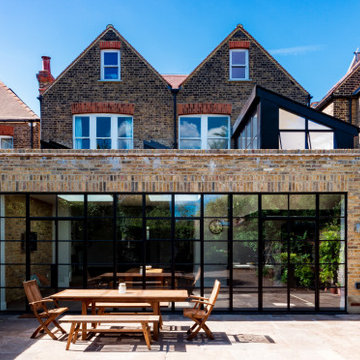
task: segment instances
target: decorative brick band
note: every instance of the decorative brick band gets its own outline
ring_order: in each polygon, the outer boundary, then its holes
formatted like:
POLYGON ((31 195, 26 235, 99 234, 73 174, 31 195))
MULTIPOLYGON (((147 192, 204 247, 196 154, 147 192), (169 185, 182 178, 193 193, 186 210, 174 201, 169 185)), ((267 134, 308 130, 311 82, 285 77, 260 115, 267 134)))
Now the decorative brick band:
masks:
POLYGON ((109 113, 122 114, 133 115, 135 106, 136 105, 132 104, 111 102, 86 102, 82 103, 72 103, 71 108, 72 114, 98 113, 109 113))
POLYGON ((250 45, 250 41, 229 41, 229 48, 232 49, 249 49, 250 45))
POLYGON ((11 136, 15 135, 14 134, 14 128, 12 126, 4 125, 0 125, 0 135, 11 136))
POLYGON ((230 115, 232 110, 232 105, 230 104, 216 103, 196 103, 192 104, 179 104, 177 105, 177 109, 178 115, 201 114, 223 114, 230 115))
POLYGON ((121 42, 119 41, 100 41, 99 45, 100 47, 100 49, 120 49, 121 47, 121 42))

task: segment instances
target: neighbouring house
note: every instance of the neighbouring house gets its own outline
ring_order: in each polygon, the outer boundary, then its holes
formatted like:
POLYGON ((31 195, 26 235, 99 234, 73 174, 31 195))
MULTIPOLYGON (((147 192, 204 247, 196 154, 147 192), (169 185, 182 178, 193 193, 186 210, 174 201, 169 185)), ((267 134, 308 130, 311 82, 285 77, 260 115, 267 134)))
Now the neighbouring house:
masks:
POLYGON ((0 80, 0 149, 6 149, 35 148, 40 148, 40 119, 16 94, 2 82, 0 80))
POLYGON ((360 124, 360 52, 358 49, 354 52, 354 56, 346 73, 328 92, 320 102, 314 104, 316 109, 354 125, 359 126, 360 124))
MULTIPOLYGON (((358 135, 358 127, 308 107, 309 95, 242 26, 237 26, 190 75, 161 75, 110 25, 55 79, 51 73, 49 57, 43 57, 43 70, 38 74, 41 108, 41 130, 42 150, 0 152, 0 310, 25 310, 25 303, 21 283, 23 279, 36 278, 46 293, 69 287, 88 288, 115 288, 119 282, 127 282, 129 288, 185 288, 191 293, 202 295, 211 289, 215 278, 221 280, 221 289, 216 309, 225 311, 359 312, 360 297, 358 272, 360 243, 360 180, 357 173, 360 162, 360 151, 352 147, 358 135)), ((182 304, 175 304, 172 309, 179 309, 182 304)))

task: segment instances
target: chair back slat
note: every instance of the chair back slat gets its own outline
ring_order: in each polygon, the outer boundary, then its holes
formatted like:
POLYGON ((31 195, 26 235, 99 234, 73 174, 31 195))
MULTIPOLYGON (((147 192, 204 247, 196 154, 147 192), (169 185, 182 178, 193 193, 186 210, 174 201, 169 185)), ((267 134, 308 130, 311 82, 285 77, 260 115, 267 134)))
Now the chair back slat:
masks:
MULTIPOLYGON (((42 296, 41 294, 36 280, 32 280, 28 281, 24 281, 23 284, 25 292, 26 295, 29 303, 42 300, 42 296)), ((34 304, 36 305, 32 305, 36 308, 42 308, 44 307, 40 304, 34 304)))
POLYGON ((214 307, 216 301, 219 293, 220 287, 221 284, 219 280, 215 280, 213 288, 208 302, 212 305, 206 305, 206 308, 207 312, 211 312, 213 307, 214 307))

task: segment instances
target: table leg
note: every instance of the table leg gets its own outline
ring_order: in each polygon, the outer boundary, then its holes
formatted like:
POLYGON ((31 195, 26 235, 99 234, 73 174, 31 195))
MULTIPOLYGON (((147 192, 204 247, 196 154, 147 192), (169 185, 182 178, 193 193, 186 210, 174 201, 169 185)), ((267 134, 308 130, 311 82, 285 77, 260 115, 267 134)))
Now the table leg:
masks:
MULTIPOLYGON (((86 323, 82 323, 82 340, 86 340, 87 334, 87 325, 86 323)), ((82 315, 87 315, 88 302, 86 301, 82 301, 82 315)))
MULTIPOLYGON (((155 315, 160 315, 161 317, 160 310, 160 302, 153 302, 151 303, 152 307, 154 316, 155 315)), ((158 340, 159 331, 160 323, 158 322, 156 323, 154 323, 154 332, 153 336, 156 341, 158 340)))

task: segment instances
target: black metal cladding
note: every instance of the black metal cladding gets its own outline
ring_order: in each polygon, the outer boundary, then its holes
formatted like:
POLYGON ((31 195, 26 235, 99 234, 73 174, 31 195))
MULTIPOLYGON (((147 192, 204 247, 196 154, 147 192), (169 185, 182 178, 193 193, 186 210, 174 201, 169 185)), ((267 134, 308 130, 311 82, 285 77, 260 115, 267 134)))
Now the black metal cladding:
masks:
MULTIPOLYGON (((128 215, 124 219, 133 219, 141 221, 141 236, 130 242, 140 245, 138 259, 133 265, 143 266, 141 286, 146 289, 149 285, 146 278, 146 265, 150 263, 169 268, 171 275, 169 287, 176 288, 176 274, 179 264, 176 259, 176 248, 179 238, 176 232, 176 221, 189 221, 200 225, 198 238, 184 240, 192 245, 199 244, 199 261, 195 260, 187 265, 199 267, 200 278, 196 289, 201 294, 208 293, 213 277, 221 276, 223 305, 219 302, 218 309, 229 311, 346 311, 346 303, 336 308, 325 304, 326 288, 321 284, 326 270, 331 264, 324 260, 323 245, 336 244, 343 249, 343 258, 335 264, 342 269, 344 280, 341 286, 346 298, 346 245, 347 199, 345 193, 262 193, 164 194, 127 193, 93 194, 59 194, 63 195, 83 195, 83 211, 75 216, 63 216, 58 212, 60 198, 56 195, 54 216, 31 215, 31 200, 45 195, 26 193, 25 198, 25 214, 24 218, 26 226, 25 249, 25 278, 30 279, 36 266, 48 266, 51 271, 51 282, 47 285, 42 284, 43 290, 50 292, 60 290, 58 273, 61 266, 79 266, 81 275, 80 287, 88 287, 91 276, 89 272, 90 266, 98 265, 111 270, 112 281, 107 284, 115 289, 117 285, 117 273, 122 264, 118 249, 122 240, 118 240, 117 224, 121 219, 117 213, 119 196, 141 196, 141 215, 128 215), (55 257, 47 262, 33 263, 30 237, 32 222, 50 222, 54 224, 55 230, 53 237, 39 242, 53 242, 55 257), (83 227, 80 238, 76 241, 80 252, 78 256, 80 263, 76 264, 72 261, 68 264, 61 262, 60 243, 73 242, 59 237, 60 222, 76 221, 77 226, 83 227), (251 262, 258 282, 254 285, 243 285, 235 275, 235 264, 239 261, 235 246, 251 243, 257 258, 251 262), (294 284, 294 271, 306 272, 313 271, 315 275, 313 281, 306 290, 310 295, 311 301, 302 299, 304 306, 293 306, 293 301, 297 290, 294 284), (199 210, 191 217, 177 212, 175 200, 177 195, 198 197, 199 210), (89 216, 89 195, 112 196, 112 201, 108 213, 89 216), (169 206, 169 213, 161 216, 149 215, 147 196, 168 196, 169 206), (95 240, 89 233, 89 226, 104 218, 112 223, 111 239, 95 240), (101 261, 97 264, 89 261, 90 245, 96 241, 109 246, 111 256, 107 262, 101 261), (170 223, 168 236, 160 234, 160 238, 149 237, 148 228, 152 223, 157 224, 170 223), (239 214, 235 204, 237 200, 250 196, 254 201, 252 213, 239 214), (212 237, 206 225, 213 219, 220 222, 224 228, 224 237, 212 237), (294 236, 301 236, 309 251, 301 250, 301 260, 294 261, 294 236), (268 298, 272 293, 286 288, 286 300, 284 304, 272 305, 268 298), (276 268, 282 268, 281 279, 285 276, 284 284, 271 283, 264 273, 277 272, 276 268), (235 226, 241 225, 244 221, 249 221, 251 238, 242 238, 235 226), (220 212, 211 213, 207 207, 211 198, 224 200, 220 212), (244 293, 256 301, 250 306, 242 306, 241 300, 244 293), (153 261, 150 257, 152 244, 159 244, 158 250, 159 256, 153 261), (167 264, 160 255, 169 243, 170 259, 167 264), (212 246, 219 255, 211 256, 211 263, 207 259, 212 246), (276 201, 286 199, 286 206, 277 208, 276 201), (313 198, 313 207, 306 208, 306 198, 313 198), (335 207, 336 198, 342 199, 341 210, 335 207), (330 234, 323 234, 324 224, 331 227, 330 234), (271 243, 276 243, 274 256, 268 253, 271 249, 271 243), (292 209, 291 200, 297 199, 298 209, 292 209), (225 261, 220 259, 226 248, 225 261), (279 230, 274 233, 275 225, 280 224, 279 230), (282 245, 286 246, 286 251, 279 250, 282 245), (330 200, 332 208, 326 209, 330 200), (271 208, 275 202, 275 211, 271 208), (272 224, 270 233, 268 224, 272 224)), ((22 283, 17 286, 4 286, 0 289, 22 289, 22 283)), ((14 265, 5 261, 0 268, 14 265)), ((0 220, 7 220, 5 212, 0 220)), ((3 244, 11 240, 0 239, 3 244)), ((308 273, 305 281, 310 281, 308 273)), ((1 194, 14 196, 20 194, 1 194)), ((53 196, 58 194, 47 194, 53 196)))

